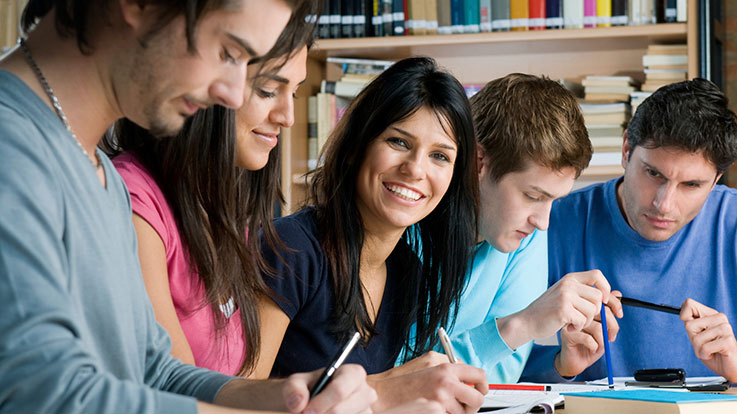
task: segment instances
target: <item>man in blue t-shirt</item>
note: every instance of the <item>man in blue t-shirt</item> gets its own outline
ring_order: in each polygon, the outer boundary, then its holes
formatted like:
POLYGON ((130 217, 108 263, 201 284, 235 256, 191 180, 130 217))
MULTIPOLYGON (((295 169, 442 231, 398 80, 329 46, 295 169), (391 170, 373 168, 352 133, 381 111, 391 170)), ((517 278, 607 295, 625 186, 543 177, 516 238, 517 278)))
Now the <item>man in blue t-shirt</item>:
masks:
MULTIPOLYGON (((737 242, 737 190, 715 184, 737 157, 737 124, 735 115, 728 109, 726 97, 710 82, 699 78, 662 87, 639 107, 624 135, 622 153, 623 177, 580 190, 554 203, 549 232, 549 284, 556 283, 565 273, 591 269, 600 269, 613 287, 626 297, 681 307, 680 316, 639 308, 625 307, 616 340, 611 345, 613 376, 632 376, 635 370, 647 368, 683 368, 689 376, 720 375, 737 383, 737 344, 732 327, 737 321, 737 242)), ((590 380, 607 376, 606 367, 601 358, 603 347, 601 324, 595 321, 580 332, 560 331, 560 346, 535 347, 523 375, 525 380, 558 381, 563 379, 590 380)))

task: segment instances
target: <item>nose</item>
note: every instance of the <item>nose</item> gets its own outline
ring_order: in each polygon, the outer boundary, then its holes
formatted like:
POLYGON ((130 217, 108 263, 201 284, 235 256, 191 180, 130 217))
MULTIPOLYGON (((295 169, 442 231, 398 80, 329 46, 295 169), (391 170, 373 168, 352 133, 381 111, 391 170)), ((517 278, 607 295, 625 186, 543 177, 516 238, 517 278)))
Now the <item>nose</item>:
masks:
POLYGON ((400 167, 400 171, 404 174, 410 178, 417 179, 421 178, 425 170, 422 157, 419 151, 410 151, 405 158, 402 163, 400 167))
POLYGON ((537 229, 544 231, 548 230, 549 224, 550 211, 552 203, 545 206, 537 211, 530 215, 528 222, 537 229))
POLYGON ((246 77, 246 63, 240 65, 228 67, 222 75, 211 84, 209 92, 210 96, 214 103, 233 109, 237 109, 242 106, 244 99, 244 92, 246 77))
POLYGON ((664 214, 670 213, 673 207, 675 194, 674 194, 676 190, 675 185, 663 184, 658 189, 653 200, 653 206, 657 209, 659 213, 664 214))
POLYGON ((280 100, 270 113, 272 122, 283 127, 291 127, 294 123, 294 97, 290 94, 286 94, 288 95, 280 100))

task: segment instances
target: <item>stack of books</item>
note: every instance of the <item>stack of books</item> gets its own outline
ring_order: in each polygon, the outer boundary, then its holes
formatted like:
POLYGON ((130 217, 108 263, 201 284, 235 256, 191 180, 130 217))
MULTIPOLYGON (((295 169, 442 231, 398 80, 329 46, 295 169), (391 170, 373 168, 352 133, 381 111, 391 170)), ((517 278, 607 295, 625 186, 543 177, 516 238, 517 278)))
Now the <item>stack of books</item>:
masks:
POLYGON ((636 90, 636 82, 629 76, 588 76, 581 82, 584 87, 585 97, 586 101, 612 101, 629 102, 630 93, 636 90))
POLYGON ((630 103, 632 116, 634 116, 639 105, 647 98, 652 94, 652 92, 642 91, 635 91, 630 94, 630 103))
POLYGON ((346 111, 352 101, 362 89, 384 70, 393 64, 393 61, 334 57, 327 57, 326 64, 327 79, 321 81, 320 92, 308 98, 308 137, 307 141, 308 169, 314 169, 318 164, 318 157, 330 134, 346 111))
POLYGON ((582 101, 580 105, 594 153, 590 165, 620 165, 621 150, 624 131, 630 119, 631 110, 628 104, 624 102, 610 103, 601 103, 582 101))
POLYGON ((646 81, 642 86, 642 90, 652 92, 664 85, 681 81, 687 80, 688 64, 687 48, 686 44, 668 45, 653 44, 648 46, 647 54, 643 56, 643 63, 646 81))

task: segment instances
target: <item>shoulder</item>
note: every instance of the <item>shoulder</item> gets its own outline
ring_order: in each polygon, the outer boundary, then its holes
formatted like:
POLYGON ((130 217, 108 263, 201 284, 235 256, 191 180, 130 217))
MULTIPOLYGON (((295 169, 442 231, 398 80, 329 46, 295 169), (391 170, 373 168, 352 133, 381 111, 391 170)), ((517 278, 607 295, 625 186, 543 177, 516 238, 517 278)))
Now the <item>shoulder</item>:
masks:
POLYGON ((292 249, 298 249, 319 246, 318 232, 315 214, 313 208, 306 208, 291 215, 276 219, 274 222, 274 228, 278 235, 285 245, 292 249))

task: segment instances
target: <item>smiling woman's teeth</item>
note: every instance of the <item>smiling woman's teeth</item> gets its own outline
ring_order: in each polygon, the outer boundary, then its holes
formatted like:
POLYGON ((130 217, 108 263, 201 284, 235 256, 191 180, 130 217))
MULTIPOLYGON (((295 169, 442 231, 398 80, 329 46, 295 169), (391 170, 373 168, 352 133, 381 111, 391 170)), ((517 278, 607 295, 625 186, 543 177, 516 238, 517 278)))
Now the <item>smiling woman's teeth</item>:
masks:
POLYGON ((403 187, 392 185, 387 187, 393 194, 399 197, 408 201, 416 201, 420 199, 421 195, 418 193, 403 187))

